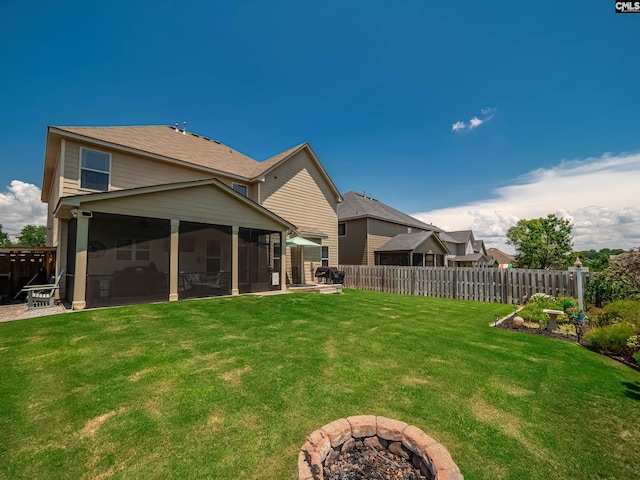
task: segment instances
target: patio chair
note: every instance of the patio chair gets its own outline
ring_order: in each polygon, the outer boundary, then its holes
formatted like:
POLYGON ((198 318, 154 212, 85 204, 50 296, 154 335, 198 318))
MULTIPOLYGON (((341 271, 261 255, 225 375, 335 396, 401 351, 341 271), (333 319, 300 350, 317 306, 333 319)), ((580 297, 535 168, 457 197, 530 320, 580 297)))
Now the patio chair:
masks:
POLYGON ((20 292, 27 292, 27 302, 29 310, 54 306, 55 302, 55 292, 58 290, 60 281, 66 270, 62 269, 54 284, 40 285, 33 285, 25 286, 20 292))

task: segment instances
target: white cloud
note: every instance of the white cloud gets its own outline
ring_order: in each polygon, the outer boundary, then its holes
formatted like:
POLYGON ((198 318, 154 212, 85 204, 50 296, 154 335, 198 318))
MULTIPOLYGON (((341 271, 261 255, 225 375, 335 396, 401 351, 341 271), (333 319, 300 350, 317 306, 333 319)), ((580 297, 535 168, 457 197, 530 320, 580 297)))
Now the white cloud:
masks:
POLYGON ((505 243, 507 230, 521 219, 540 218, 552 212, 573 222, 574 246, 575 250, 610 248, 634 248, 640 246, 640 195, 639 191, 640 167, 640 153, 613 156, 608 154, 601 157, 575 161, 564 161, 552 168, 535 170, 505 186, 492 191, 495 197, 458 206, 413 214, 416 218, 448 230, 472 229, 477 238, 483 239, 488 245, 512 252, 513 248, 505 243))
POLYGON ((470 121, 469 130, 475 128, 483 123, 484 123, 484 121, 477 118, 478 117, 472 117, 470 121))
POLYGON ((452 131, 456 131, 465 129, 466 128, 466 124, 463 122, 462 121, 458 121, 452 125, 452 131))
POLYGON ((469 121, 468 125, 462 121, 458 121, 452 125, 452 131, 468 131, 474 129, 484 123, 492 119, 497 108, 488 107, 481 110, 483 118, 478 118, 478 116, 473 116, 469 121))
POLYGON ((3 227, 3 231, 15 239, 19 234, 23 227, 28 224, 37 225, 46 225, 46 214, 47 210, 46 205, 40 201, 40 190, 37 186, 17 180, 13 180, 8 187, 5 193, 0 192, 0 223, 3 227))

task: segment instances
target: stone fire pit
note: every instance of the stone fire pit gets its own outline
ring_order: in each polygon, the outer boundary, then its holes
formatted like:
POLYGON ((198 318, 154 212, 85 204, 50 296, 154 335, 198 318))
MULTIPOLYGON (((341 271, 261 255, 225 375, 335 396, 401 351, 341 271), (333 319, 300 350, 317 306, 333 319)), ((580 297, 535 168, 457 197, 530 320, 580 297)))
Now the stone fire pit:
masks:
POLYGON ((403 422, 379 416, 369 415, 362 415, 343 418, 330 423, 313 432, 302 447, 298 459, 297 480, 324 480, 324 468, 328 466, 340 456, 342 452, 350 451, 357 442, 377 450, 385 449, 404 458, 420 469, 420 473, 430 480, 463 480, 463 476, 445 447, 416 427, 403 422))

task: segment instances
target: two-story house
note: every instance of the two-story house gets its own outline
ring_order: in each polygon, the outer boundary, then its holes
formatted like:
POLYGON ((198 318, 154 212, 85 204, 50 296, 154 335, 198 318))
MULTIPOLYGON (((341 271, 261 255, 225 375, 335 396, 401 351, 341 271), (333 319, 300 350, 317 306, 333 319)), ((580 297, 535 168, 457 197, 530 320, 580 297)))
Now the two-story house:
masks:
POLYGON ((338 264, 337 207, 342 197, 308 143, 303 143, 262 162, 257 161, 218 141, 180 129, 176 126, 93 127, 48 127, 41 200, 48 204, 47 245, 57 247, 57 271, 65 271, 60 293, 77 309, 93 306, 180 299, 188 297, 255 292, 286 288, 286 282, 311 277, 316 266, 338 264), (318 247, 297 247, 293 237, 302 237, 318 247))
POLYGON ((445 257, 450 253, 439 237, 440 228, 423 222, 389 206, 369 196, 352 191, 343 194, 344 201, 338 205, 339 264, 344 265, 395 265, 418 266, 445 266, 445 257))
POLYGON ((493 260, 487 251, 483 240, 476 240, 472 230, 463 230, 461 231, 444 232, 440 234, 441 240, 445 243, 450 253, 446 258, 447 266, 460 267, 493 266, 493 260))

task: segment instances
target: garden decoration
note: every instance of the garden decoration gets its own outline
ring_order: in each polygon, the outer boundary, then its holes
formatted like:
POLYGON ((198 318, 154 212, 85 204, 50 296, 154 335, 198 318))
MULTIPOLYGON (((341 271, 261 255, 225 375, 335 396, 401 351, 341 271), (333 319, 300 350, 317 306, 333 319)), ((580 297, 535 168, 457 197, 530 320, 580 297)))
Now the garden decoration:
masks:
POLYGON ((581 338, 585 328, 588 322, 588 317, 581 308, 576 316, 574 312, 570 312, 570 322, 574 325, 576 332, 578 343, 581 343, 581 338))

